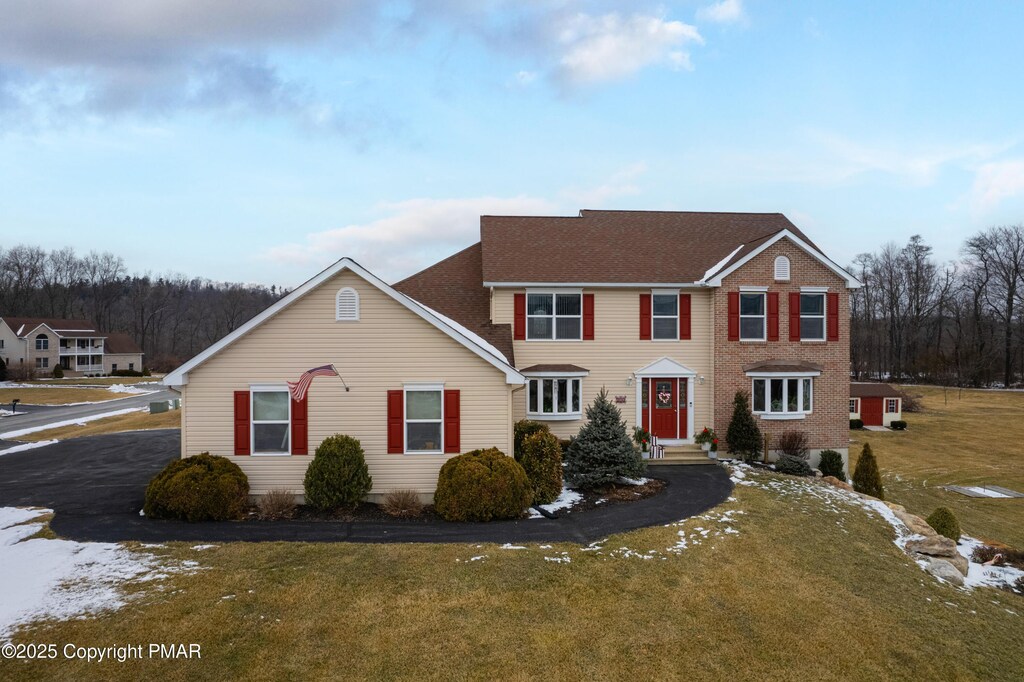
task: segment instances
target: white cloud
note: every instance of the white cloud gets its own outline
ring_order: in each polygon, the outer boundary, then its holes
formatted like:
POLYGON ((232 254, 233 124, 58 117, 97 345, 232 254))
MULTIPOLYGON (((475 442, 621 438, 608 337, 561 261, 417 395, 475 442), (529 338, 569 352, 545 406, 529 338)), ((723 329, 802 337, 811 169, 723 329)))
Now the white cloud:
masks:
POLYGON ((1024 160, 1013 160, 985 163, 978 167, 971 191, 971 201, 975 209, 985 211, 993 208, 1003 200, 1016 196, 1024 194, 1024 160))
POLYGON ((582 207, 595 209, 605 207, 610 200, 625 196, 632 196, 640 193, 640 188, 635 181, 647 171, 647 165, 641 161, 627 166, 612 175, 606 182, 591 188, 568 188, 562 192, 563 196, 582 207))
POLYGON ((722 1, 700 8, 697 12, 697 20, 716 23, 733 23, 742 21, 746 18, 743 6, 741 0, 720 0, 722 1))
POLYGON ((703 44, 703 39, 694 26, 656 16, 635 14, 627 18, 614 13, 597 16, 580 13, 566 18, 558 30, 556 38, 558 48, 561 52, 556 73, 558 80, 571 85, 585 85, 621 79, 652 65, 663 64, 673 68, 692 69, 689 53, 683 47, 692 43, 703 44))

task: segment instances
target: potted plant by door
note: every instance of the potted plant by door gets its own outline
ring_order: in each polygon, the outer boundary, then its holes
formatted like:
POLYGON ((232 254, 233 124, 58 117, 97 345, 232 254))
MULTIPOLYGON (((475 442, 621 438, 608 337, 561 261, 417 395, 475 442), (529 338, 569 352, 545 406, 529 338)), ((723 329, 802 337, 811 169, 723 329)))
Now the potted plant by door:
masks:
POLYGON ((709 459, 717 459, 719 441, 717 437, 714 437, 710 444, 710 448, 708 452, 709 459))
POLYGON ((702 431, 698 433, 694 439, 695 443, 699 444, 705 452, 709 452, 711 449, 712 441, 716 440, 716 436, 714 430, 707 427, 704 427, 702 431))
POLYGON ((641 449, 641 452, 644 457, 649 457, 649 452, 651 439, 651 435, 645 428, 638 426, 634 427, 633 439, 641 449))

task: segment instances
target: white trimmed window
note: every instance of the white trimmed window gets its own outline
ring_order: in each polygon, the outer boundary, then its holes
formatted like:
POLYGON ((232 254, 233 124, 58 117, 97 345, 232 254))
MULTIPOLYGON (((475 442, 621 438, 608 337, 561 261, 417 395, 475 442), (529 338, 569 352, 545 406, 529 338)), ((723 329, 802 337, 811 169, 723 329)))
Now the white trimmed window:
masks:
POLYGON ((44 368, 48 368, 49 364, 49 357, 36 357, 36 367, 41 369, 44 368))
POLYGON ((679 315, 679 296, 677 292, 653 292, 652 297, 652 339, 657 340, 679 340, 679 315))
POLYGON ((813 402, 813 377, 768 377, 752 379, 752 411, 767 418, 800 418, 812 412, 813 402))
POLYGON ((291 401, 288 389, 281 387, 254 387, 250 388, 251 398, 252 455, 286 455, 290 453, 290 443, 291 401))
POLYGON ((539 419, 572 419, 579 418, 581 414, 581 399, 582 379, 578 377, 550 378, 533 378, 529 380, 527 413, 529 417, 539 419))
POLYGON ((858 399, 849 399, 849 411, 851 414, 855 414, 859 412, 858 405, 858 399))
POLYGON ((405 386, 405 453, 434 454, 443 452, 443 386, 405 386))
POLYGON ((740 339, 762 341, 766 340, 766 294, 762 292, 740 292, 739 297, 740 311, 740 339))
POLYGON ((582 293, 527 293, 527 340, 582 340, 582 293))
POLYGON ((48 337, 44 334, 38 334, 35 340, 35 350, 48 350, 49 346, 49 341, 48 337))
POLYGON ((777 281, 790 281, 790 261, 788 257, 780 254, 774 261, 774 279, 777 281))
POLYGON ((802 341, 820 341, 825 340, 825 312, 825 293, 800 293, 800 335, 802 341))
POLYGON ((359 303, 359 296, 357 291, 350 287, 344 287, 337 292, 336 299, 336 321, 358 321, 360 316, 359 303))
POLYGON ((898 412, 898 399, 893 398, 889 398, 886 402, 887 402, 887 413, 894 414, 898 412))

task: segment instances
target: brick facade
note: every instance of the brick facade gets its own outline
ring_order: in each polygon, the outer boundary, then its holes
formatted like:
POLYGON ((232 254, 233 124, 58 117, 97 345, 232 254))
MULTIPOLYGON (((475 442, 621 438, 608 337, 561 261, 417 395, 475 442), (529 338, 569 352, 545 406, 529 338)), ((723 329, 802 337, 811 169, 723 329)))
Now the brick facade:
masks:
POLYGON ((782 239, 725 278, 714 294, 715 364, 715 430, 724 436, 731 418, 735 393, 739 390, 750 392, 752 383, 742 367, 758 361, 771 360, 806 361, 822 366, 822 374, 814 379, 812 412, 802 419, 788 420, 771 420, 755 417, 762 432, 774 438, 786 430, 805 430, 813 455, 810 463, 817 464, 817 450, 834 449, 846 456, 849 442, 849 370, 850 364, 849 297, 845 281, 787 239, 782 239), (779 292, 779 333, 777 341, 756 342, 728 340, 728 294, 739 290, 741 286, 767 286, 770 292, 779 292), (837 293, 839 302, 838 341, 789 341, 789 292, 799 292, 802 286, 828 287, 829 293, 837 293), (790 282, 774 280, 774 262, 778 255, 788 256, 791 264, 790 282))

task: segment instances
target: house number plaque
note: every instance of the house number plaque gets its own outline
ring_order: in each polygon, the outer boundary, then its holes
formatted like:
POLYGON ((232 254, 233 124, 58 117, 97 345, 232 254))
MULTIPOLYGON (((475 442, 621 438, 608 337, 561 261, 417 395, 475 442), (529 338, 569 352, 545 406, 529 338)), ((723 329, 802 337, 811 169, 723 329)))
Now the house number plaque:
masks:
POLYGON ((626 396, 615 396, 615 403, 618 404, 625 404, 626 402, 626 396))

